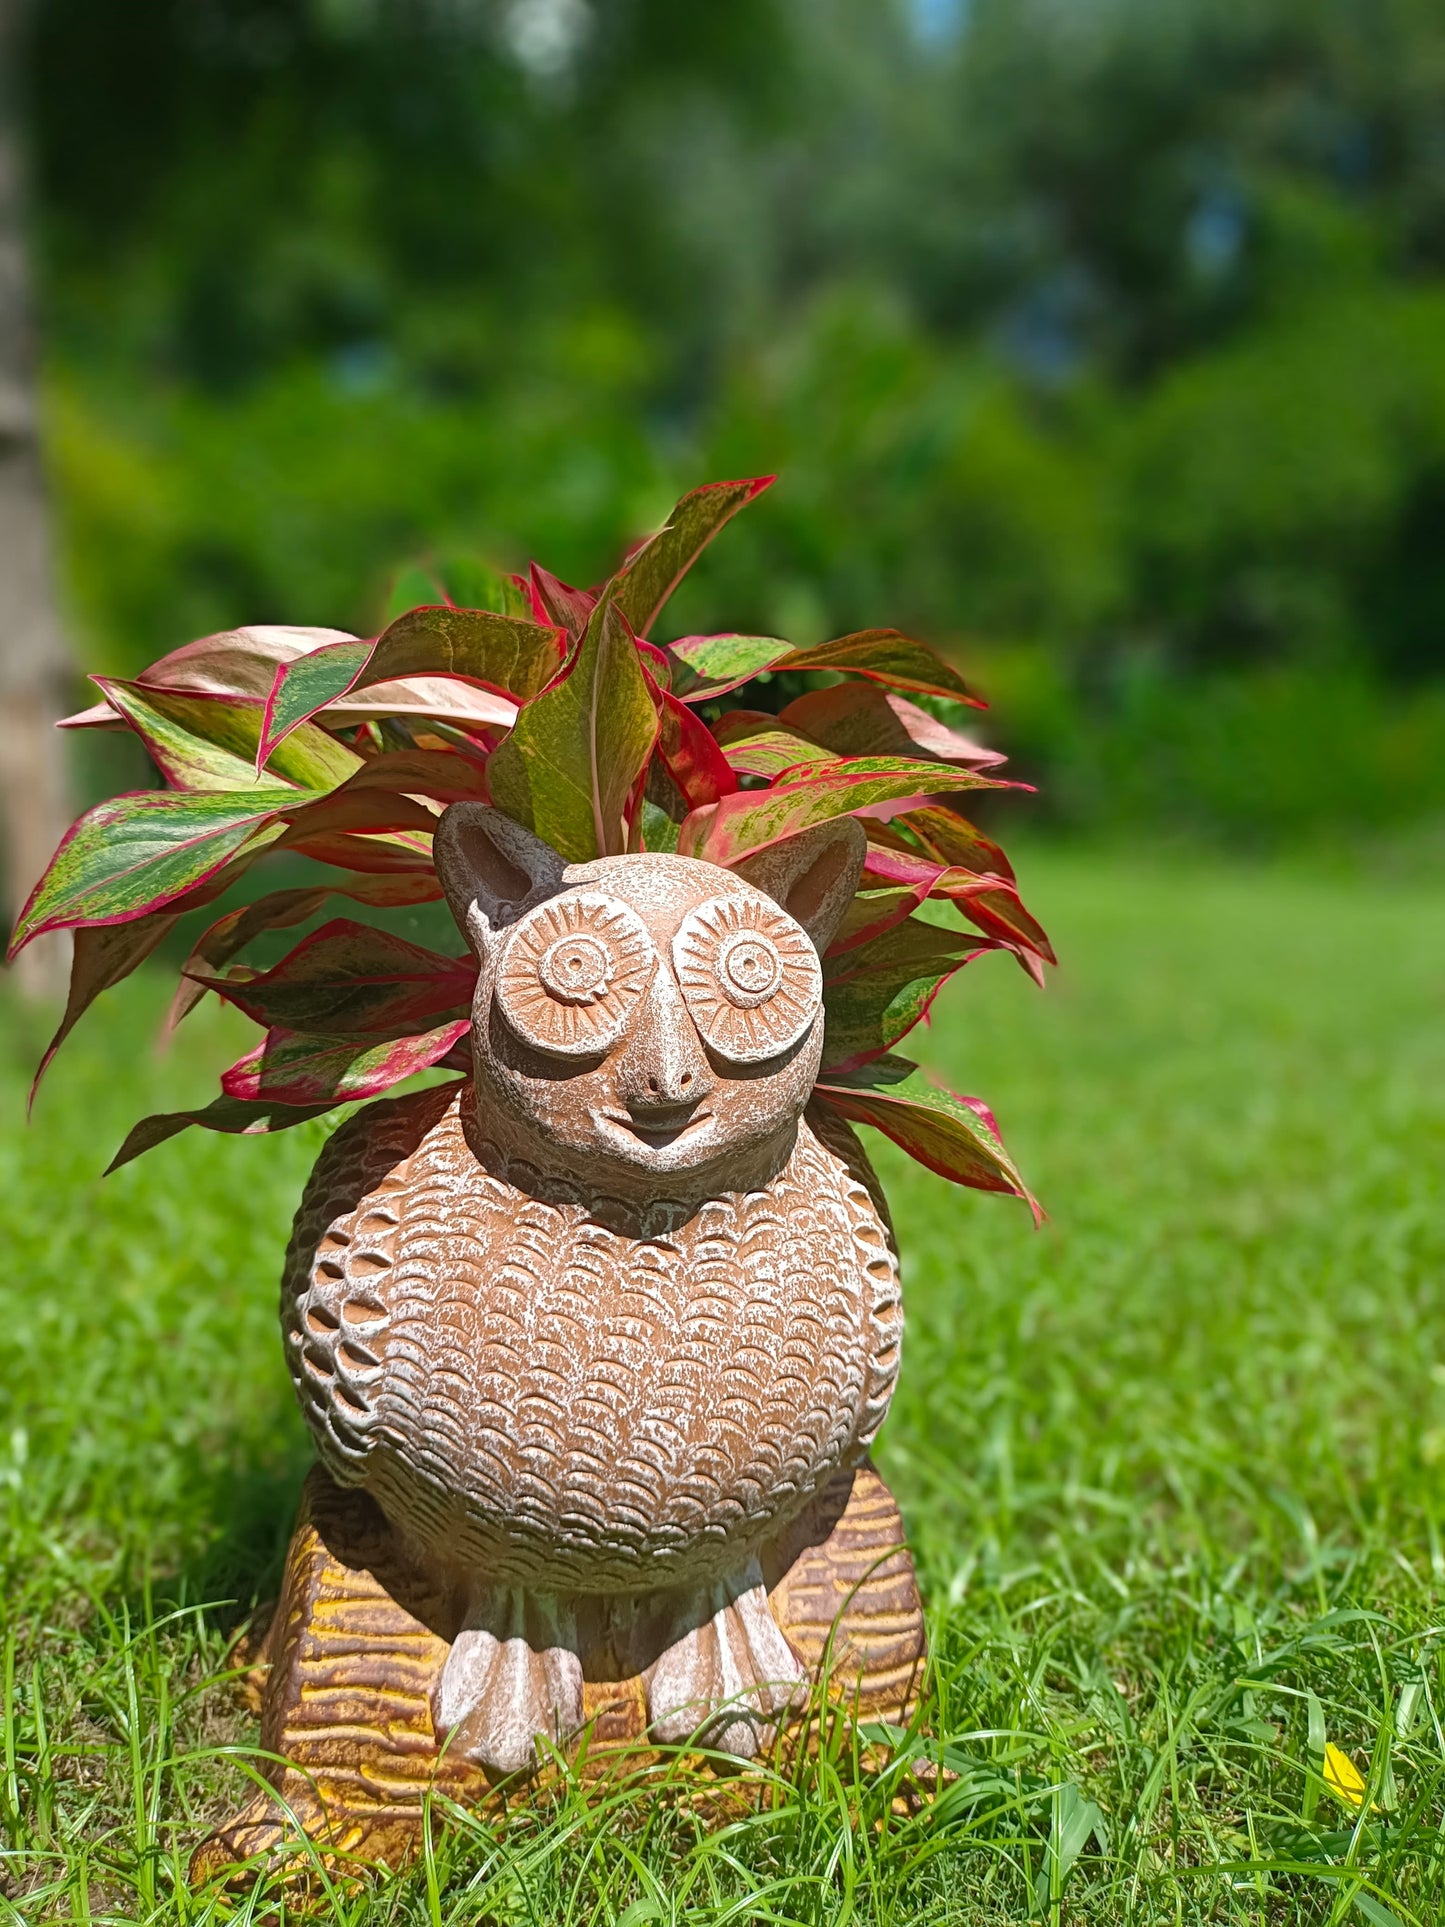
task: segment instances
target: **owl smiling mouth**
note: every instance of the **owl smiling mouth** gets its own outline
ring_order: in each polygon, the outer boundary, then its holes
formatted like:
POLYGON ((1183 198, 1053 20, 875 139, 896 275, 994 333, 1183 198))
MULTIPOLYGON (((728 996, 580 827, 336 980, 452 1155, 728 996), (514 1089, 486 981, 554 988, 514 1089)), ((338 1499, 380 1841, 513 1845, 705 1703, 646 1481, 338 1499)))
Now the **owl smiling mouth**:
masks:
POLYGON ((650 1106, 644 1111, 605 1111, 601 1114, 610 1122, 622 1127, 651 1148, 665 1148, 675 1142, 691 1129, 711 1119, 713 1114, 710 1110, 697 1108, 694 1104, 680 1103, 672 1106, 650 1106))

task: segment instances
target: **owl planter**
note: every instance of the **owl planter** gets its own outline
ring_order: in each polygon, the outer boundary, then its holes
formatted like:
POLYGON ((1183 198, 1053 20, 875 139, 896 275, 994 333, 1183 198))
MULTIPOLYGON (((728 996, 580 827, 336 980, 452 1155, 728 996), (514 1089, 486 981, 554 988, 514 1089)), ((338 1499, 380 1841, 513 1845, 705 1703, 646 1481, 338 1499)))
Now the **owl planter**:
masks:
POLYGON ((898 1375, 902 1323, 897 1259, 883 1195, 851 1124, 870 1124, 950 1180, 1029 1197, 983 1104, 938 1089, 891 1050, 952 973, 985 949, 1009 949, 1035 976, 1051 954, 1002 854, 959 810, 968 790, 1001 786, 996 757, 913 700, 972 701, 955 672, 918 641, 876 629, 811 649, 740 635, 647 639, 667 595, 713 533, 763 485, 731 482, 695 491, 600 591, 451 564, 375 638, 276 628, 233 631, 180 648, 132 682, 96 678, 104 700, 70 725, 133 729, 165 785, 99 805, 76 824, 21 915, 13 947, 58 927, 76 933, 70 1001, 50 1056, 89 1003, 255 864, 290 854, 293 881, 193 929, 171 1022, 210 992, 240 1007, 265 1033, 205 1109, 144 1120, 119 1151, 120 1164, 189 1125, 240 1133, 280 1129, 434 1075, 352 1113, 328 1140, 304 1194, 284 1263, 281 1316, 288 1368, 317 1449, 260 1666, 269 1789, 197 1850, 198 1875, 294 1846, 297 1827, 332 1855, 399 1862, 418 1842, 429 1788, 475 1803, 568 1754, 595 1771, 623 1749, 698 1748, 718 1772, 786 1746, 821 1691, 863 1720, 906 1721, 926 1651, 921 1608, 896 1504, 867 1457, 898 1375), (433 950, 389 927, 444 897, 467 949, 433 950), (254 954, 279 928, 315 926, 268 968, 254 954), (335 896, 371 914, 322 920, 335 896))

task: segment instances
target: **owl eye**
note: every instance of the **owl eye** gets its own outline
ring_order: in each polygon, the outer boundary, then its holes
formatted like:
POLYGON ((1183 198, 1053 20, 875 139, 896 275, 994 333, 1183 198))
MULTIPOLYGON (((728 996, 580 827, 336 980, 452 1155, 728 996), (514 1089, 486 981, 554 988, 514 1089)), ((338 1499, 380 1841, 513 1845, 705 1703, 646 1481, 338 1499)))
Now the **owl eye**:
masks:
POLYGON ((775 905, 739 897, 718 897, 688 915, 672 941, 676 974, 703 1040, 722 1058, 744 1064, 764 1061, 793 1046, 808 1032, 820 1005, 821 972, 815 948, 803 929, 775 905))
POLYGON ((633 910, 616 899, 596 893, 577 893, 540 904, 518 923, 511 934, 496 977, 495 998, 507 1022, 524 1041, 555 1056, 582 1056, 605 1051, 623 1035, 652 975, 657 955, 643 923, 633 910))

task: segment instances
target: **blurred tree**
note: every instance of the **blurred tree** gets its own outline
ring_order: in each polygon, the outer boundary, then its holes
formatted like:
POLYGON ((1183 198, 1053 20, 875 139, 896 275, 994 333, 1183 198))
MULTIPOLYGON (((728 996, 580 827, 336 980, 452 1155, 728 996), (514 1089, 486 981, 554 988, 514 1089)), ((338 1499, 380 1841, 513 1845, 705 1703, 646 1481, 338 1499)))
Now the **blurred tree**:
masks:
POLYGON ((35 56, 43 289, 70 578, 97 659, 130 666, 199 631, 243 618, 370 623, 392 566, 423 547, 482 547, 520 561, 525 543, 586 579, 699 474, 784 470, 784 487, 685 592, 679 619, 815 633, 899 617, 960 645, 986 635, 1016 742, 1043 772, 1093 768, 1065 739, 1142 722, 1156 699, 1172 733, 1199 678, 1279 671, 1260 701, 1273 729, 1312 674, 1348 708, 1373 690, 1382 715, 1445 665, 1445 329, 1445 17, 1435 0, 742 0, 684 9, 671 0, 211 0, 123 9, 106 0, 39 0, 35 56))
MULTIPOLYGON (((44 481, 41 467, 27 268, 20 109, 16 84, 22 0, 0 0, 0 815, 3 819, 6 886, 13 914, 46 865, 69 820, 61 744, 52 724, 63 711, 70 671, 54 595, 44 481)), ((40 955, 17 966, 18 982, 31 993, 61 991, 66 947, 49 942, 40 955)))

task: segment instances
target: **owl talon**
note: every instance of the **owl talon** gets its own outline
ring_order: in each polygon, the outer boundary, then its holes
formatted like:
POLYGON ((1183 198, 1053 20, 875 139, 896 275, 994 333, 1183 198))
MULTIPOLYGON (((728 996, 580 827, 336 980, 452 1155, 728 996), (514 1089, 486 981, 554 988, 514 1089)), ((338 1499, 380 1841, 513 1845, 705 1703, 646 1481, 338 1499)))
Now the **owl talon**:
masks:
POLYGON ((696 1737, 700 1743, 741 1758, 753 1758, 766 1751, 776 1737, 779 1716, 803 1704, 810 1677, 772 1615, 758 1562, 753 1560, 734 1585, 718 1585, 699 1591, 673 1619, 671 1639, 644 1675, 651 1732, 661 1742, 680 1743, 696 1737))
POLYGON ((432 1703, 436 1728, 449 1750, 499 1776, 530 1770, 537 1764, 537 1740, 562 1746, 583 1725, 583 1677, 574 1615, 566 1605, 552 1597, 512 1588, 489 1591, 475 1600, 446 1660, 432 1703))

